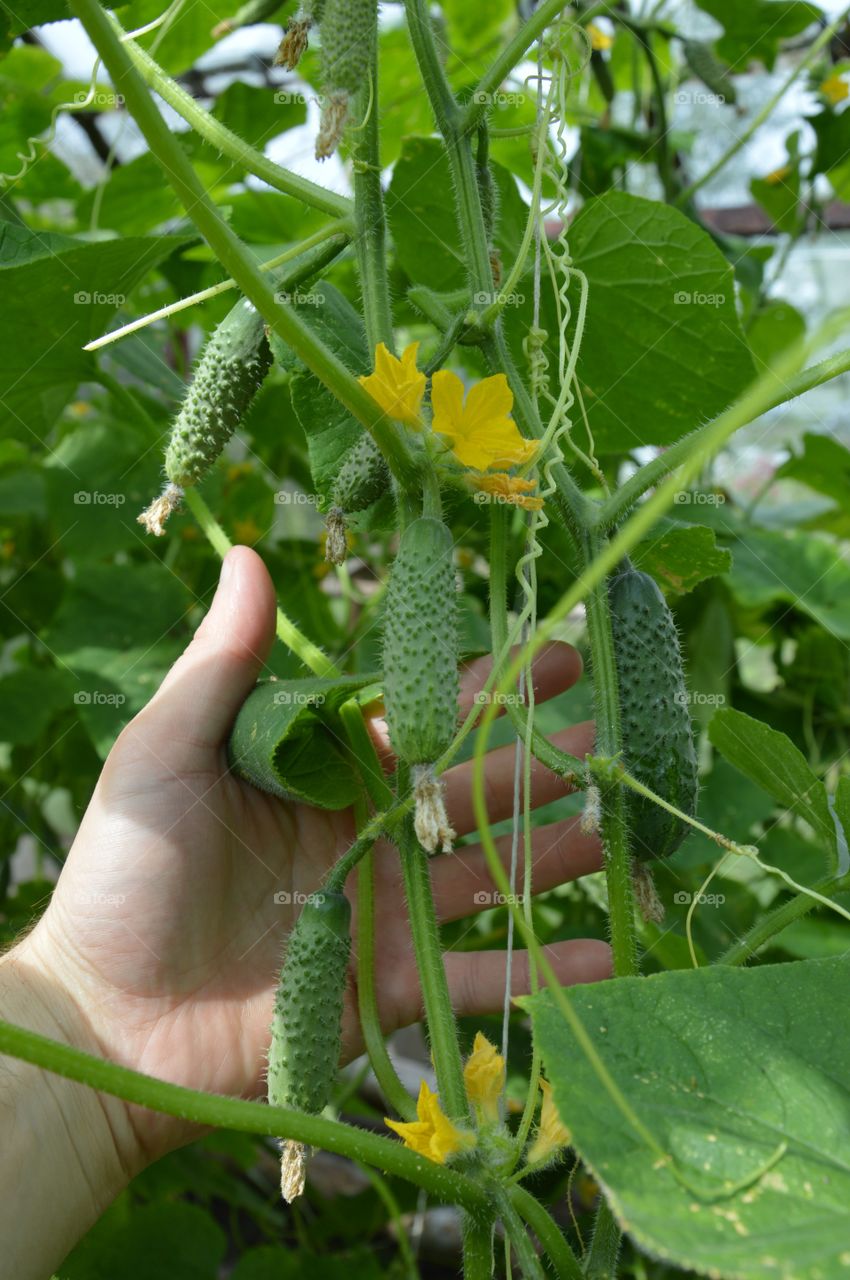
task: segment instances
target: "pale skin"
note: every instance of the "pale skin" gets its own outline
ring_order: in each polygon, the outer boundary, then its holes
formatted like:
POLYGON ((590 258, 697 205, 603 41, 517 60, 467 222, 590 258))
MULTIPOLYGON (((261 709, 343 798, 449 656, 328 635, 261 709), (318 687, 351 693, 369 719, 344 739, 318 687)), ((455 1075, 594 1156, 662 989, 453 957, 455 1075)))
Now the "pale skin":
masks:
MULTIPOLYGON (((351 842, 355 826, 350 812, 331 813, 281 802, 236 779, 226 770, 225 743, 235 715, 258 675, 274 637, 274 590, 260 557, 243 546, 227 555, 216 597, 201 627, 150 703, 122 732, 104 767, 49 906, 33 931, 0 962, 0 1017, 160 1078, 201 1090, 248 1097, 262 1096, 269 1023, 282 947, 302 901, 351 842), (274 900, 284 892, 296 905, 274 900)), ((135 1173, 200 1132, 184 1122, 121 1102, 4 1057, 0 1059, 0 1234, 5 1250, 0 1276, 26 1280, 47 1277, 135 1173)), ((375 853, 378 999, 383 1028, 389 1032, 420 1019, 421 1005, 395 850, 380 844, 375 853)), ((535 832, 533 886, 536 893, 600 868, 599 842, 570 819, 535 832)), ((481 848, 474 843, 430 862, 437 909, 441 920, 461 919, 482 908, 474 895, 494 889, 481 848)), ((503 1005, 504 952, 447 954, 446 967, 453 1004, 461 1015, 492 1013, 503 1005)), ((610 951, 602 940, 575 940, 548 947, 548 958, 564 983, 595 981, 610 976, 610 951)), ((569 688, 581 674, 580 656, 568 645, 554 645, 538 657, 533 677, 538 702, 569 688)), ((512 812, 514 749, 508 746, 488 756, 487 793, 492 822, 512 812)), ((463 763, 445 774, 448 815, 460 836, 474 830, 470 767, 463 763)), ((344 1060, 361 1052, 353 971, 344 1022, 344 1060)), ((591 724, 567 727, 552 740, 580 757, 593 746, 591 724)), ((544 804, 564 793, 563 781, 534 764, 533 804, 544 804)), ((462 705, 469 708, 490 667, 477 661, 462 672, 462 705)), ((374 719, 369 728, 387 768, 391 760, 383 721, 374 719)), ((515 994, 527 990, 527 967, 521 954, 512 969, 515 994)), ((345 886, 356 913, 356 876, 345 886)), ((499 849, 507 862, 509 839, 499 849)))

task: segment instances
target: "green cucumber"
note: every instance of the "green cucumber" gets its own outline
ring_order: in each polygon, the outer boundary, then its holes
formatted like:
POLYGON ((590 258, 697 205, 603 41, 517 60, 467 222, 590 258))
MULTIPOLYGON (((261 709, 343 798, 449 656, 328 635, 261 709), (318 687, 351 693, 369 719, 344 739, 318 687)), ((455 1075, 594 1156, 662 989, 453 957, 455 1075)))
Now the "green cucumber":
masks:
POLYGON ((320 24, 321 50, 321 72, 323 100, 320 129, 316 144, 316 157, 322 160, 333 154, 344 130, 348 117, 350 99, 366 83, 375 47, 377 24, 377 0, 324 0, 320 24))
POLYGON ((365 432, 345 455, 330 494, 330 506, 326 521, 325 559, 334 564, 343 564, 348 553, 346 516, 364 510, 378 500, 390 487, 390 472, 385 460, 370 436, 365 432))
POLYGON ((728 69, 718 60, 709 42, 692 40, 685 40, 683 44, 683 51, 686 63, 692 74, 725 103, 734 105, 737 100, 737 92, 734 84, 729 77, 728 69))
MULTIPOLYGON (((322 890, 309 897, 289 938, 277 989, 268 1058, 267 1091, 270 1104, 318 1115, 329 1102, 337 1076, 341 1047, 341 1023, 351 942, 350 933, 351 908, 348 899, 341 892, 322 890)), ((304 1147, 299 1143, 289 1140, 282 1145, 282 1191, 288 1202, 301 1193, 304 1183, 304 1147)))
POLYGON ((453 740, 457 727, 459 683, 456 592, 450 529, 440 520, 426 516, 413 521, 403 532, 390 576, 385 605, 384 656, 384 703, 390 742, 399 760, 412 767, 416 801, 415 833, 429 854, 440 846, 448 853, 454 835, 443 807, 441 787, 431 767, 453 740))
MULTIPOLYGON (((663 594, 652 577, 631 567, 611 578, 608 588, 618 681, 625 765, 637 780, 689 816, 695 815, 698 791, 698 769, 679 642, 675 624, 663 594)), ((677 849, 690 829, 684 822, 641 795, 628 791, 632 853, 643 860, 667 857, 677 849)))

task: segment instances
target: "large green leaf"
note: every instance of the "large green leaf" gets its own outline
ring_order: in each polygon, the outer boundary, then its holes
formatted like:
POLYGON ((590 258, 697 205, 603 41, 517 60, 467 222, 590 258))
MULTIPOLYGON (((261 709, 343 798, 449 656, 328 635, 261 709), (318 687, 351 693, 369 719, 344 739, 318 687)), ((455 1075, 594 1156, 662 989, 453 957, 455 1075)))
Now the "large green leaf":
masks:
POLYGON ((850 639, 850 566, 834 542, 812 534, 794 531, 780 532, 741 528, 739 537, 729 544, 732 551, 733 561, 728 580, 736 597, 745 607, 760 609, 782 602, 813 618, 824 628, 840 639, 850 639))
POLYGON ((589 289, 587 320, 579 360, 579 379, 598 452, 629 450, 645 444, 667 444, 725 408, 753 377, 753 363, 736 314, 732 269, 707 233, 675 209, 616 191, 587 202, 570 229, 570 248, 575 266, 587 274, 589 289))
POLYGON ((601 1184, 622 1227, 650 1255, 711 1276, 750 1280, 839 1280, 850 1262, 850 1020, 841 1015, 850 978, 850 959, 844 958, 738 970, 721 966, 617 980, 572 989, 568 996, 595 1048, 628 1104, 668 1158, 663 1161, 616 1107, 548 991, 517 1001, 530 1012, 558 1109, 579 1154, 601 1184))
POLYGON ((808 432, 803 435, 803 452, 792 457, 781 466, 776 474, 776 478, 790 478, 805 484, 811 488, 832 498, 841 505, 847 504, 850 499, 850 449, 829 435, 808 432))
POLYGON ((301 801, 330 810, 342 809, 353 803, 360 789, 359 778, 345 751, 345 741, 337 718, 340 705, 376 678, 372 676, 261 681, 248 696, 235 721, 227 749, 231 770, 258 788, 285 799, 301 801))
POLYGON ((187 241, 176 237, 129 238, 96 243, 77 241, 64 247, 39 244, 41 237, 34 232, 25 237, 19 233, 5 237, 0 249, 10 248, 10 258, 0 257, 0 288, 5 299, 0 318, 0 350, 4 351, 0 376, 0 432, 26 437, 43 437, 81 380, 96 378, 95 358, 82 350, 84 344, 107 329, 109 320, 140 278, 187 241))
POLYGON ((669 591, 675 594, 684 594, 694 589, 700 582, 727 571, 732 563, 728 550, 717 547, 715 531, 700 525, 678 527, 668 522, 653 537, 645 539, 634 548, 631 557, 638 567, 654 576, 669 591))
POLYGON ((709 727, 709 735, 712 742, 732 764, 786 808, 802 817, 813 827, 818 841, 824 849, 834 854, 836 847, 836 831, 824 785, 817 777, 800 751, 786 736, 762 722, 731 708, 722 708, 714 716, 709 727))
POLYGON ((220 1274, 226 1247, 225 1235, 211 1214, 196 1205, 176 1202, 129 1206, 119 1202, 114 1205, 84 1238, 57 1271, 58 1280, 138 1280, 159 1280, 170 1275, 184 1280, 215 1280, 220 1274))
POLYGON ((724 33, 717 43, 717 52, 730 66, 740 69, 755 59, 763 61, 768 68, 772 67, 780 42, 787 37, 796 35, 822 17, 822 11, 816 5, 797 0, 733 0, 697 0, 698 6, 722 24, 724 33))

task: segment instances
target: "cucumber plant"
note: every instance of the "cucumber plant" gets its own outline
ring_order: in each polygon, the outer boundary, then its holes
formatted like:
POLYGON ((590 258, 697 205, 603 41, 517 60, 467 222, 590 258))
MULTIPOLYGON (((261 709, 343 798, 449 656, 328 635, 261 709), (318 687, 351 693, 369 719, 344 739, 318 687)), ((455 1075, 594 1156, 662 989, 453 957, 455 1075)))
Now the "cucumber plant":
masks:
MULTIPOLYGON (((532 1233, 557 1276, 649 1274, 646 1260, 619 1262, 623 1228, 634 1223, 635 1248, 688 1267, 689 1231, 664 1229, 645 1207, 660 1186, 694 1231, 710 1216, 720 1262, 709 1273, 760 1276, 771 1246, 762 1239, 742 1262, 743 1208, 777 1193, 804 1144, 792 1136, 748 1161, 733 1144, 733 1104, 717 1173, 707 1113, 688 1112, 704 1063, 675 1055, 692 1030, 679 1022, 659 1058, 628 1017, 661 983, 610 983, 575 998, 560 988, 548 949, 604 918, 617 980, 693 961, 696 997, 718 985, 803 910, 790 898, 720 965, 700 964, 688 920, 681 940, 662 931, 654 877, 668 901, 694 826, 728 857, 754 852, 699 821, 700 764, 711 752, 692 718, 684 655, 670 600, 702 585, 726 569, 710 528, 665 518, 678 492, 686 496, 733 433, 778 402, 850 368, 840 356, 800 378, 796 348, 757 380, 752 356, 776 346, 760 257, 701 221, 694 197, 718 166, 689 184, 671 99, 690 76, 731 105, 736 73, 753 51, 732 26, 718 41, 687 40, 663 17, 596 5, 588 19, 556 0, 513 11, 404 1, 405 27, 379 23, 377 0, 306 0, 290 13, 276 65, 315 79, 322 106, 314 153, 350 174, 350 197, 287 170, 235 130, 247 122, 207 111, 94 0, 70 0, 150 149, 225 279, 200 298, 233 286, 240 298, 204 344, 164 445, 165 486, 139 519, 156 536, 184 497, 217 552, 228 539, 198 493, 237 429, 246 429, 268 469, 297 479, 326 517, 325 561, 294 580, 317 513, 296 524, 285 504, 265 512, 275 570, 294 570, 277 617, 287 679, 263 682, 263 711, 247 727, 259 761, 253 781, 298 818, 294 793, 268 780, 317 778, 315 807, 342 814, 347 847, 319 880, 288 935, 270 1017, 267 1083, 287 1202, 304 1191, 307 1148, 323 1144, 461 1206, 466 1280, 493 1276, 496 1223, 527 1280, 544 1275, 532 1233), (443 959, 431 876, 461 874, 451 803, 468 786, 487 871, 510 921, 496 912, 481 934, 506 943, 510 976, 516 935, 528 948, 531 1034, 526 1086, 506 1104, 506 1060, 479 1031, 465 1063, 443 959), (373 893, 374 845, 381 840, 405 899, 391 904, 416 965, 436 1080, 413 1099, 387 1053, 377 1015, 375 947, 387 908, 373 893), (600 836, 605 888, 558 899, 557 922, 532 908, 532 783, 546 771, 587 794, 579 831, 600 836), (567 627, 585 645, 595 704, 595 746, 574 757, 541 732, 531 660, 567 627), (404 1146, 334 1120, 343 1018, 353 993, 368 1057, 404 1146), (558 1223, 543 1204, 570 1143, 599 1179, 590 1244, 558 1223), (503 709, 515 756, 510 874, 491 832, 485 764, 494 719, 503 709), (674 1128, 630 1092, 637 1062, 646 1088, 669 1068, 685 1118, 674 1128), (486 651, 493 668, 471 706, 462 703, 459 667, 467 653, 486 651), (611 1148, 576 1109, 567 1063, 595 1081, 594 1115, 611 1148), (152 94, 183 115, 208 149, 192 152, 167 129, 152 94), (662 199, 650 201, 627 190, 631 163, 655 167, 662 199), (211 156, 220 153, 252 180, 225 202, 211 156), (384 711, 393 764, 379 761, 362 712, 384 711), (309 285, 310 301, 273 290, 271 270, 292 257, 288 282, 309 285), (611 104, 629 92, 629 128, 611 104), (518 67, 536 61, 533 92, 518 67), (202 184, 189 155, 210 161, 202 184), (694 343, 707 370, 696 377, 694 343)), ((824 830, 835 859, 830 880, 805 894, 824 907, 841 891, 848 789, 789 744, 779 782, 739 746, 761 791, 780 802, 795 838, 824 830)), ((832 27, 824 26, 802 54, 825 104, 806 181, 838 172, 843 68, 826 77, 832 27)), ((272 0, 249 0, 215 28, 220 35, 283 12, 272 0)), ((243 541, 262 537, 261 515, 223 512, 243 541)), ((781 39, 741 20, 752 45, 770 63, 781 39)), ((155 545, 173 575, 185 550, 177 536, 155 545)), ((745 545, 750 510, 724 536, 745 545)), ((833 620, 841 608, 819 597, 815 607, 833 620)), ((149 430, 149 412, 120 384, 149 430)))

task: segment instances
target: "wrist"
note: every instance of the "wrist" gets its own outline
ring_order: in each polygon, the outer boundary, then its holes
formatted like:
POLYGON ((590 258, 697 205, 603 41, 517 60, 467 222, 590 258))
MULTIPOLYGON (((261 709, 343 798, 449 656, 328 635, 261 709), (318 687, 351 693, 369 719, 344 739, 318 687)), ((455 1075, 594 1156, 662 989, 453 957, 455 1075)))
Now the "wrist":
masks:
MULTIPOLYGON (((6 1055, 0 1058, 0 1237, 9 1241, 14 1262, 9 1271, 21 1280, 50 1274, 143 1165, 125 1103, 6 1055), (44 1215, 44 1205, 51 1205, 50 1215, 44 1215)), ((0 1018, 52 1038, 96 1054, 102 1053, 88 1022, 61 982, 61 957, 45 955, 38 929, 0 960, 0 1018)))

